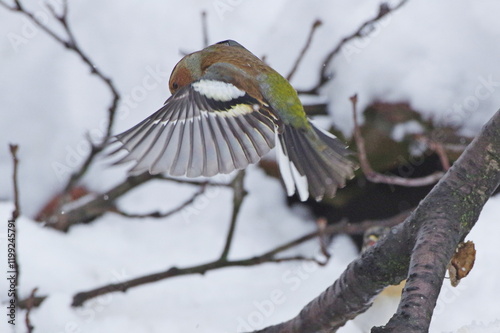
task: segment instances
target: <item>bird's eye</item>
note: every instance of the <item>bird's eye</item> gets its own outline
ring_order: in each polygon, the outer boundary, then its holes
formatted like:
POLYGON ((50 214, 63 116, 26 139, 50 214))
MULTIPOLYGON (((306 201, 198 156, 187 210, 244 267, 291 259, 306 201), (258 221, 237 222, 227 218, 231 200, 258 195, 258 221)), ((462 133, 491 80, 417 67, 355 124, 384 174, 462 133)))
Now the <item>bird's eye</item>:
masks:
POLYGON ((172 87, 174 90, 178 89, 178 85, 175 81, 172 85, 172 87))

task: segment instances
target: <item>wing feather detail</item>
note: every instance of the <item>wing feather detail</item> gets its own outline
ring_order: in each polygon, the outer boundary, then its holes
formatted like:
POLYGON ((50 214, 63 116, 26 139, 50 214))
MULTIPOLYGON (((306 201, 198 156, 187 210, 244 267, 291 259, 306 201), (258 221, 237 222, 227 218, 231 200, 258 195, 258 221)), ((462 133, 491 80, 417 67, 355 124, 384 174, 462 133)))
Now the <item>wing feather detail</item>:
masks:
POLYGON ((164 173, 174 176, 196 177, 201 176, 212 176, 220 173, 226 174, 238 169, 242 169, 258 161, 274 147, 278 120, 267 108, 266 104, 259 101, 233 86, 223 89, 225 83, 220 83, 216 90, 212 91, 206 85, 208 80, 204 80, 202 88, 194 89, 192 85, 181 88, 165 102, 165 105, 152 115, 134 127, 116 136, 117 141, 121 142, 121 146, 128 154, 116 163, 137 162, 130 171, 134 175, 147 171, 153 174, 164 173), (217 100, 219 89, 225 94, 217 100), (232 93, 235 98, 230 99, 232 93))

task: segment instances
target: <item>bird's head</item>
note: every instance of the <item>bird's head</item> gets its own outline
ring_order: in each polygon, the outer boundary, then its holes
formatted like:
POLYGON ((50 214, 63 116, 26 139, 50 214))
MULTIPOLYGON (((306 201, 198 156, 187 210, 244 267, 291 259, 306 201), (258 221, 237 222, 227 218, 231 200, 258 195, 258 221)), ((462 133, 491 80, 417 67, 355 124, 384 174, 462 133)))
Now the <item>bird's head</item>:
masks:
POLYGON ((173 94, 179 89, 197 80, 202 76, 201 65, 201 50, 187 55, 179 61, 172 71, 169 82, 169 88, 171 93, 173 94))

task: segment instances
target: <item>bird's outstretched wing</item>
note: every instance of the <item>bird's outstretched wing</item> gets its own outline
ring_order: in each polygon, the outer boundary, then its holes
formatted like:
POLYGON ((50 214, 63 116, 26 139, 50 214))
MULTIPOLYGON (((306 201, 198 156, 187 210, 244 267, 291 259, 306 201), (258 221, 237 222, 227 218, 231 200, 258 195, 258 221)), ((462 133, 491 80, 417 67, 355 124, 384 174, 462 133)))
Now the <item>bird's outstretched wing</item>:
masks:
POLYGON ((267 105, 251 96, 231 83, 215 80, 201 79, 181 88, 171 96, 159 110, 134 127, 116 136, 121 145, 118 150, 125 149, 129 153, 116 163, 121 163, 135 160, 136 164, 129 172, 136 174, 148 171, 153 174, 164 173, 174 176, 196 177, 201 176, 211 176, 221 173, 226 174, 256 162, 274 147, 277 118, 267 110, 267 105))

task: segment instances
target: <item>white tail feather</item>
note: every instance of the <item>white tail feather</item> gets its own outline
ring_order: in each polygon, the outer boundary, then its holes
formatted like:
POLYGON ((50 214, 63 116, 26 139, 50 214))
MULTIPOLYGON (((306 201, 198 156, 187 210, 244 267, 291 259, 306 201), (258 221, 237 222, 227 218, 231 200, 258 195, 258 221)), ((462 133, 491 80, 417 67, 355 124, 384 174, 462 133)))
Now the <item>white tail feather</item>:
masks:
POLYGON ((280 171, 288 196, 294 195, 297 189, 299 197, 301 201, 305 201, 308 199, 309 195, 307 178, 301 175, 293 163, 289 159, 284 149, 286 149, 281 143, 279 139, 275 139, 277 147, 278 163, 280 171))

